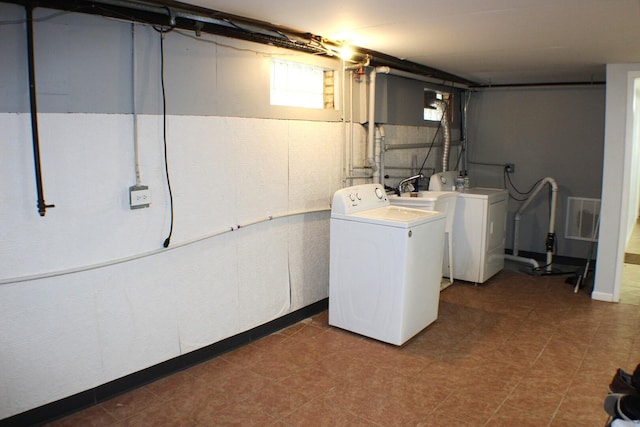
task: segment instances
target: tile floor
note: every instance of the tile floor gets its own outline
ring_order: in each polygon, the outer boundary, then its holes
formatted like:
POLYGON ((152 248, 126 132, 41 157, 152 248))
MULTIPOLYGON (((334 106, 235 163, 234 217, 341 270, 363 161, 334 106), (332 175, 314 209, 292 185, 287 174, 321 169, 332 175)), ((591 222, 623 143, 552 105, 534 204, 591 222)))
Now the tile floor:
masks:
POLYGON ((620 293, 620 302, 633 305, 640 306, 640 264, 630 264, 628 263, 623 265, 620 293))
POLYGON ((618 366, 631 371, 640 361, 640 310, 632 304, 593 301, 585 291, 574 294, 572 285, 565 283, 563 277, 533 277, 514 271, 504 270, 484 285, 456 283, 442 292, 438 320, 400 348, 378 342, 328 326, 326 311, 244 347, 49 424, 53 427, 68 426, 389 426, 603 426, 607 418, 602 405, 611 378, 618 366))
POLYGON ((633 229, 626 248, 625 253, 625 262, 627 263, 640 264, 640 221, 638 221, 633 229))
POLYGON ((621 282, 620 297, 621 302, 640 306, 640 222, 638 222, 634 228, 625 251, 625 264, 623 264, 623 269, 621 282))

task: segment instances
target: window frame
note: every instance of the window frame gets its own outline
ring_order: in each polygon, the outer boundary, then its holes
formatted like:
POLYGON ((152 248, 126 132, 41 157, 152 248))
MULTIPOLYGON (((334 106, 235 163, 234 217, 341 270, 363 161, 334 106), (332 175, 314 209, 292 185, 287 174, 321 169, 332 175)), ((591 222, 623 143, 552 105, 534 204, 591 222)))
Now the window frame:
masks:
POLYGON ((335 70, 326 67, 274 57, 272 57, 270 63, 270 105, 277 107, 286 107, 303 108, 313 110, 330 110, 335 109, 335 70), (311 83, 312 88, 308 89, 311 83))

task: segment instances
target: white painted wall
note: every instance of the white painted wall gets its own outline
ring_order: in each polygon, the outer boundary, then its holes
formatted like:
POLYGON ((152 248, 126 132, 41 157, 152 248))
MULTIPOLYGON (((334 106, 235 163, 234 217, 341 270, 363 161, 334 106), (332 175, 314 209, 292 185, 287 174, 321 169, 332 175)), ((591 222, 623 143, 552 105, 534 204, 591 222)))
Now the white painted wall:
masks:
POLYGON ((153 190, 150 209, 129 210, 127 187, 132 184, 131 117, 124 115, 78 114, 40 114, 46 201, 57 204, 42 218, 37 215, 28 125, 29 115, 0 113, 0 125, 6 134, 0 159, 0 193, 2 197, 2 272, 0 295, 0 419, 104 383, 255 327, 328 296, 328 212, 285 217, 238 229, 238 225, 292 212, 329 208, 331 196, 340 185, 341 124, 332 123, 215 117, 171 116, 168 121, 169 165, 175 204, 175 229, 169 250, 160 248, 169 228, 168 195, 164 181, 160 116, 140 116, 141 152, 143 180, 153 190), (46 275, 103 263, 100 268, 52 277, 46 275), (112 265, 108 263, 152 252, 147 256, 112 265), (197 240, 222 231, 223 235, 197 240), (25 280, 36 275, 45 275, 41 279, 25 280))
POLYGON ((633 197, 637 197, 639 185, 636 171, 632 171, 632 165, 639 162, 640 151, 637 140, 637 115, 632 108, 638 99, 633 96, 636 92, 636 82, 640 77, 640 64, 608 64, 607 70, 606 120, 605 131, 605 151, 604 156, 602 210, 601 223, 593 298, 606 301, 619 301, 620 284, 625 247, 638 211, 637 202, 633 203, 633 197))

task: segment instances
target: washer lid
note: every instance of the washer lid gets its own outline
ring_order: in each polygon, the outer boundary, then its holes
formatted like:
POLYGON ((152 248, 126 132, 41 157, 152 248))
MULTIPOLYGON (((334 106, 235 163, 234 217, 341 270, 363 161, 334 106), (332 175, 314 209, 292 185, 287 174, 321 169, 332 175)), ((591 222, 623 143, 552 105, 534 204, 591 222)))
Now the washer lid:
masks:
POLYGON ((434 191, 431 190, 427 191, 418 191, 415 198, 410 195, 413 193, 403 193, 401 196, 393 195, 388 196, 390 203, 404 204, 406 206, 413 206, 411 205, 421 206, 428 202, 434 202, 440 199, 449 198, 456 198, 460 193, 452 191, 434 191))
POLYGON ((331 218, 360 222, 403 228, 409 228, 429 222, 445 218, 445 214, 440 212, 423 210, 391 205, 384 207, 367 210, 349 214, 343 214, 333 213, 331 218))
POLYGON ((476 187, 472 187, 459 194, 460 197, 465 198, 474 198, 494 200, 508 199, 508 191, 505 189, 490 188, 476 187))

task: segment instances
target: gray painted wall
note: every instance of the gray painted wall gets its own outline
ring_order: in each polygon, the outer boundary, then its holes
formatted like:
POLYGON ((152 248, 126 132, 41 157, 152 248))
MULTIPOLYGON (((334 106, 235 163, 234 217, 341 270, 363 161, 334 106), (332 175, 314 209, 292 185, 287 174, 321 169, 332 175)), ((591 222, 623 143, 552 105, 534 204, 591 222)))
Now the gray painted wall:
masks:
MULTIPOLYGON (((603 150, 604 144, 605 86, 587 87, 568 87, 501 89, 489 89, 473 93, 469 109, 469 161, 491 163, 515 163, 515 172, 512 177, 513 184, 521 191, 527 191, 538 179, 549 176, 555 179, 559 184, 558 206, 556 215, 557 251, 559 255, 584 258, 588 255, 590 243, 564 238, 567 196, 594 198, 601 198, 603 150)), ((532 203, 521 220, 520 250, 545 253, 544 244, 549 222, 547 190, 545 190, 532 203)), ((469 171, 473 186, 504 187, 503 168, 470 164, 469 171)), ((510 198, 509 205, 508 234, 507 247, 512 248, 514 214, 522 203, 510 198)))
MULTIPOLYGON (((136 114, 159 114, 162 110, 160 79, 160 34, 149 26, 137 24, 132 38, 132 24, 96 16, 75 14, 38 8, 34 12, 34 34, 36 79, 39 113, 93 113, 128 114, 132 112, 132 47, 135 39, 135 63, 136 114)), ((200 38, 187 31, 175 30, 164 35, 164 68, 168 115, 222 116, 337 121, 341 118, 340 111, 301 109, 269 105, 270 61, 273 56, 339 70, 342 64, 336 59, 319 57, 236 40, 229 44, 229 39, 203 34, 200 38)), ((0 69, 0 112, 29 112, 26 33, 24 24, 0 26, 0 55, 8 59, 0 69)), ((24 7, 2 3, 2 20, 17 21, 25 19, 24 7)))

